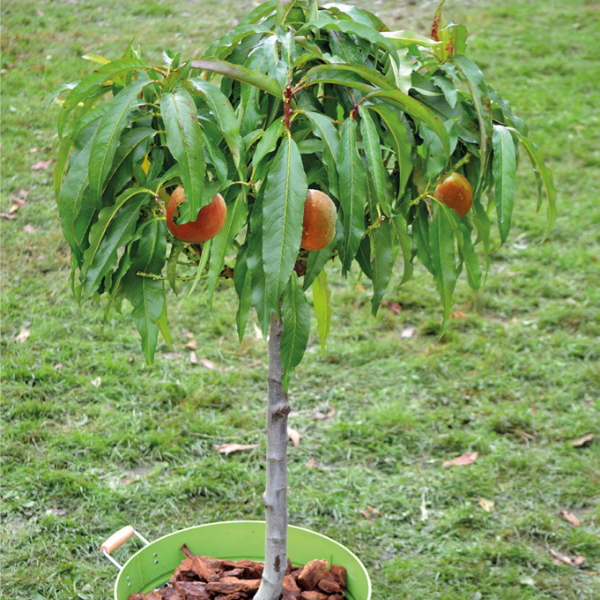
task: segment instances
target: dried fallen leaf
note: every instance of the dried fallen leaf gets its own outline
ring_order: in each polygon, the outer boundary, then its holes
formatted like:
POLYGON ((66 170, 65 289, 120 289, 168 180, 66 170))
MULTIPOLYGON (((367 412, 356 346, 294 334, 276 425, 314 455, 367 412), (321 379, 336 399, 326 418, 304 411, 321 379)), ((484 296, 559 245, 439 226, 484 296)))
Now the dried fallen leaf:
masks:
POLYGON ((366 291, 364 287, 362 285, 358 284, 357 283, 356 287, 359 291, 364 292, 366 291))
POLYGON ((402 330, 400 334, 400 337, 405 339, 410 338, 414 336, 416 332, 416 328, 414 327, 407 327, 402 330))
POLYGON ((27 225, 23 227, 23 232, 30 234, 34 233, 35 232, 35 228, 34 227, 30 225, 27 225))
POLYGON ((359 509, 359 511, 358 512, 362 514, 366 519, 371 521, 372 520, 372 516, 371 514, 368 510, 364 509, 359 509))
POLYGON ((204 358, 200 361, 203 367, 204 366, 207 370, 212 370, 215 368, 215 364, 211 361, 208 359, 204 359, 204 358))
POLYGON ((467 316, 468 315, 463 312, 456 310, 458 311, 452 311, 450 317, 453 319, 463 319, 467 317, 467 316))
POLYGON ((478 502, 479 506, 480 506, 487 512, 491 512, 494 508, 495 506, 495 502, 484 498, 480 498, 478 502))
POLYGON ((313 415, 314 420, 321 421, 319 420, 327 421, 332 421, 335 414, 335 409, 331 409, 331 410, 326 413, 325 413, 318 411, 314 412, 313 415))
POLYGON ((62 516, 66 516, 69 512, 65 509, 62 509, 55 507, 46 510, 46 515, 62 516))
POLYGON ((91 381, 91 385, 97 388, 99 388, 101 385, 102 381, 101 377, 97 377, 91 381))
POLYGON ((234 443, 227 443, 220 445, 213 445, 214 450, 228 455, 232 453, 249 450, 259 447, 259 444, 253 444, 245 445, 234 443))
POLYGON ((194 364, 198 364, 198 360, 194 351, 191 351, 190 354, 190 363, 194 364))
POLYGON ((53 367, 56 371, 60 371, 64 366, 62 363, 58 363, 53 367))
POLYGON ((318 464, 314 458, 310 458, 306 463, 305 466, 309 468, 317 468, 318 466, 318 464))
POLYGON ((594 433, 590 433, 575 439, 571 441, 571 445, 575 447, 579 447, 583 446, 589 442, 594 439, 595 435, 594 433))
POLYGON ((10 220, 16 219, 17 217, 16 215, 9 213, 0 213, 0 218, 2 218, 10 220))
POLYGON ((9 215, 11 215, 18 211, 22 206, 26 204, 26 202, 22 199, 16 196, 12 196, 13 204, 10 208, 8 212, 9 215))
POLYGON ((576 527, 580 526, 580 522, 578 518, 573 514, 566 510, 561 510, 560 514, 574 527, 576 527))
POLYGON ((367 505, 367 507, 371 513, 376 516, 382 516, 382 513, 377 510, 377 509, 370 505, 367 505))
POLYGON ((43 161, 38 161, 32 165, 31 169, 34 170, 45 170, 49 168, 53 161, 52 159, 49 160, 43 161))
POLYGON ((301 434, 296 430, 288 426, 287 431, 287 432, 289 439, 293 442, 294 446, 295 447, 299 447, 298 446, 300 442, 301 434))
POLYGON ((460 456, 450 460, 444 461, 443 467, 454 466, 463 466, 468 465, 473 463, 477 460, 478 454, 477 452, 471 452, 469 453, 465 453, 460 456))
POLYGON ((567 555, 561 553, 551 548, 549 551, 552 557, 553 562, 560 565, 564 564, 573 567, 581 567, 585 563, 586 559, 584 556, 571 557, 567 555))
POLYGON ((391 304, 389 308, 390 310, 393 314, 397 314, 401 312, 402 308, 400 304, 396 302, 395 302, 391 304))
POLYGON ((29 338, 31 334, 29 330, 25 327, 21 327, 19 334, 14 338, 14 341, 19 343, 23 343, 24 342, 29 338))
POLYGON ((190 350, 196 350, 197 348, 197 344, 196 340, 192 339, 191 341, 186 344, 185 345, 186 348, 190 350))

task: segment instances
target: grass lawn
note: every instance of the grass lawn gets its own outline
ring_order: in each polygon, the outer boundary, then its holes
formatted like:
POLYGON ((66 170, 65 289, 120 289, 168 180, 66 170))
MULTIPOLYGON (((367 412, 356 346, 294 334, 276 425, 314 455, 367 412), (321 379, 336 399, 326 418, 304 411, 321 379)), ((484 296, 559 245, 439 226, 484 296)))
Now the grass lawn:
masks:
MULTIPOLYGON (((373 600, 590 600, 600 598, 600 234, 600 107, 598 44, 599 3, 588 0, 447 0, 445 14, 471 31, 469 55, 481 66, 488 80, 525 120, 552 169, 559 194, 559 216, 549 238, 541 245, 546 215, 536 214, 537 184, 526 166, 518 183, 513 231, 507 244, 495 250, 485 288, 474 294, 462 280, 457 289, 455 317, 442 338, 436 288, 423 267, 401 288, 399 274, 386 299, 401 306, 399 313, 384 307, 373 320, 367 283, 331 273, 335 322, 323 357, 315 329, 307 354, 290 385, 292 425, 302 436, 298 448, 290 447, 290 522, 330 535, 359 555, 372 575, 373 600), (474 465, 443 467, 443 462, 467 452, 479 453, 474 465), (580 568, 554 562, 552 552, 586 559, 580 568), (571 442, 593 432, 597 436, 578 447, 571 442), (560 512, 575 514, 581 525, 573 527, 560 512)), ((90 52, 116 59, 134 36, 149 60, 159 60, 164 47, 191 56, 230 28, 256 4, 248 0, 17 0, 2 2, 2 184, 0 212, 7 214, 18 198, 26 202, 1 222, 2 476, 2 597, 37 600, 110 599, 117 570, 97 552, 101 541, 128 523, 150 539, 193 525, 223 520, 261 519, 265 470, 264 409, 266 394, 266 348, 252 320, 241 345, 235 331, 235 292, 224 281, 211 311, 198 292, 169 297, 174 349, 161 342, 153 368, 146 367, 130 317, 77 307, 68 286, 69 253, 60 233, 52 186, 56 105, 46 108, 45 97, 61 83, 80 79, 92 66, 80 56, 90 52), (224 457, 212 447, 223 442, 258 443, 257 449, 224 457), (198 364, 190 363, 189 341, 196 340, 198 364)), ((415 29, 426 34, 437 3, 428 0, 355 2, 380 14, 392 29, 415 29)), ((122 563, 137 544, 133 541, 114 555, 122 563)))

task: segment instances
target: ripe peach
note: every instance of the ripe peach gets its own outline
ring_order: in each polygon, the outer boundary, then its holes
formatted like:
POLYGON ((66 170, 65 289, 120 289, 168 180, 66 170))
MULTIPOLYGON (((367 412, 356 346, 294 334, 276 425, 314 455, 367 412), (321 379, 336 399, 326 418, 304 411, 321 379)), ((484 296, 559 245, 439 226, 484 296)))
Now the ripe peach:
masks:
POLYGON ((193 243, 202 243, 216 236, 222 228, 225 222, 227 209, 223 198, 219 193, 212 197, 212 201, 201 209, 195 222, 190 222, 177 226, 173 220, 173 217, 179 205, 185 200, 184 188, 180 186, 173 191, 167 202, 166 215, 166 220, 168 229, 176 239, 186 242, 193 243))
POLYGON ((301 241, 301 247, 307 250, 321 250, 328 246, 334 238, 335 234, 335 227, 337 216, 337 211, 334 203, 326 194, 318 190, 314 190, 308 189, 304 210, 303 225, 303 231, 301 241))
POLYGON ((466 215, 472 206, 472 198, 473 194, 470 182, 462 174, 454 172, 441 183, 437 186, 433 194, 436 199, 455 210, 457 216, 462 217, 466 215))

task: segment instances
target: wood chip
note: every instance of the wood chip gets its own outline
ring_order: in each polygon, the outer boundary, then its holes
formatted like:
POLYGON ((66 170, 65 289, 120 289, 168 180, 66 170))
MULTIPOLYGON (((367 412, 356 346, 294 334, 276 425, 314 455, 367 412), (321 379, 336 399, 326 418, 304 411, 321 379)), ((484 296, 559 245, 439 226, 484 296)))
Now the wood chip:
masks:
POLYGON ((176 582, 174 585, 175 589, 182 595, 185 600, 212 600, 211 595, 207 592, 206 587, 207 584, 202 582, 176 582))
POLYGON ((318 591, 303 591, 300 596, 300 600, 329 600, 329 595, 318 591))
POLYGON ((316 559, 309 562, 302 568, 297 577, 298 585, 305 590, 310 591, 314 589, 329 567, 329 563, 325 560, 316 559))

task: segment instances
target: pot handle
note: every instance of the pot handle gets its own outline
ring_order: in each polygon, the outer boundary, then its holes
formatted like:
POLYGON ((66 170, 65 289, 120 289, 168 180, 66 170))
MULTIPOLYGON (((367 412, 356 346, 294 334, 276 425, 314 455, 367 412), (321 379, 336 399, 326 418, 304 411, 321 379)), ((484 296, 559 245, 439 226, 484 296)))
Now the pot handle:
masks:
POLYGON ((150 543, 129 524, 110 536, 100 547, 100 552, 120 570, 122 570, 122 566, 110 556, 112 552, 120 547, 134 535, 141 539, 146 546, 150 543))

